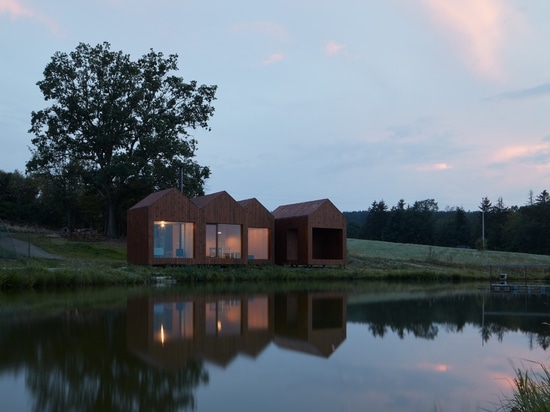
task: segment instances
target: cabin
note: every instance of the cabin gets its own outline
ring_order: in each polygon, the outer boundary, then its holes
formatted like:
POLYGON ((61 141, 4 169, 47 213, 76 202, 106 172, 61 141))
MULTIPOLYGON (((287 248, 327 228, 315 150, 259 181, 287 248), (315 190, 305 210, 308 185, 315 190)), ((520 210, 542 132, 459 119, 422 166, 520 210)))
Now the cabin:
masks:
POLYGON ((308 266, 321 265, 346 265, 346 218, 334 205, 330 200, 326 199, 317 200, 280 206, 272 212, 275 219, 275 263, 282 265, 304 265, 308 266))
POLYGON ((189 199, 199 209, 200 219, 200 224, 197 236, 200 251, 195 263, 204 264, 247 264, 247 257, 243 252, 247 246, 246 236, 247 230, 245 209, 225 191, 189 199))
POLYGON ((242 265, 246 264, 317 265, 346 265, 346 224, 344 215, 327 199, 281 206, 271 213, 255 198, 237 201, 226 192, 222 191, 189 199, 174 188, 151 193, 127 211, 127 259, 129 263, 143 265, 242 265))
POLYGON ((176 189, 172 188, 152 193, 129 209, 127 215, 127 259, 129 263, 144 265, 172 265, 194 263, 198 253, 196 235, 200 216, 198 207, 176 189))

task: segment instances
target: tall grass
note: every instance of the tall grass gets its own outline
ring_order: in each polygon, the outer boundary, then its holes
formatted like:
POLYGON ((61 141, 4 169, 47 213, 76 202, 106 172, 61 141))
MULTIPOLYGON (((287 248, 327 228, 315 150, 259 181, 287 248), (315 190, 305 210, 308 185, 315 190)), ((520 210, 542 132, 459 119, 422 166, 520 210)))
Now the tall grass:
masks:
POLYGON ((533 412, 550 412, 550 371, 547 366, 541 363, 534 364, 538 370, 534 370, 534 368, 522 369, 518 368, 513 382, 514 386, 514 390, 511 397, 503 399, 500 406, 496 411, 533 412))

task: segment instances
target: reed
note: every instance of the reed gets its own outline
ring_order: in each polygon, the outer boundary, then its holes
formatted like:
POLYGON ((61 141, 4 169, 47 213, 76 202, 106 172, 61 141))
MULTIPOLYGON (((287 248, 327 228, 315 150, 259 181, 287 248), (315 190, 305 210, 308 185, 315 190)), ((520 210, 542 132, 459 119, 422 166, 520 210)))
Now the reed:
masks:
POLYGON ((524 369, 518 368, 513 383, 514 388, 512 396, 503 399, 497 411, 530 412, 550 412, 550 371, 547 366, 542 363, 534 363, 534 367, 524 369))

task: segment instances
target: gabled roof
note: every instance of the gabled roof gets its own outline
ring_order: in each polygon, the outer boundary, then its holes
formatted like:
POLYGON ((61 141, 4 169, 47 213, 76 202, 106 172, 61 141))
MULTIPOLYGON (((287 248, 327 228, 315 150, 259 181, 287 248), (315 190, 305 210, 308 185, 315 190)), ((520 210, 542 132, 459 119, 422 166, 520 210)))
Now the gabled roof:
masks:
POLYGON ((315 212, 317 209, 327 202, 331 203, 330 200, 326 199, 317 200, 292 204, 280 206, 272 212, 272 213, 276 219, 289 218, 293 217, 308 216, 315 212))
POLYGON ((241 206, 246 207, 246 206, 254 201, 257 201, 257 199, 253 198, 248 198, 250 199, 246 199, 238 201, 238 202, 241 206))
POLYGON ((152 205, 167 194, 172 191, 177 191, 177 189, 173 188, 168 188, 170 189, 166 189, 156 192, 150 194, 130 208, 131 209, 135 209, 139 208, 148 207, 152 205))
POLYGON ((258 205, 262 207, 267 213, 271 213, 268 210, 258 199, 254 198, 248 198, 250 199, 246 199, 236 202, 244 208, 246 208, 253 205, 258 205))
POLYGON ((225 195, 232 197, 225 191, 222 191, 218 192, 206 195, 200 196, 190 199, 194 204, 200 208, 203 208, 210 204, 213 201, 219 197, 225 195))

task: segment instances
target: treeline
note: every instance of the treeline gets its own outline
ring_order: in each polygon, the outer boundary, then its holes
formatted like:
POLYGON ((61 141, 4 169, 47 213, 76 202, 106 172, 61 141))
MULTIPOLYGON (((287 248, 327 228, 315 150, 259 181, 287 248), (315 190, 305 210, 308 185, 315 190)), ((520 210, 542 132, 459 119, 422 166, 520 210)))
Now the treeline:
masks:
MULTIPOLYGON (((23 174, 19 171, 7 172, 0 170, 0 219, 13 225, 36 226, 56 230, 66 228, 70 231, 83 228, 96 230, 101 233, 105 232, 106 216, 108 212, 108 203, 94 188, 72 182, 62 184, 37 177, 23 174)), ((121 194, 121 202, 115 212, 120 225, 119 235, 124 235, 126 227, 126 210, 155 189, 148 187, 135 187, 132 191, 126 190, 121 194)))
POLYGON ((462 207, 449 208, 441 212, 435 199, 416 201, 410 206, 402 199, 394 206, 390 207, 382 200, 373 202, 367 211, 351 212, 344 212, 347 219, 347 235, 351 238, 452 247, 460 247, 539 254, 550 254, 550 195, 545 189, 537 197, 531 193, 525 206, 506 206, 502 198, 498 198, 494 205, 488 197, 483 198, 477 211, 465 211, 462 207))

